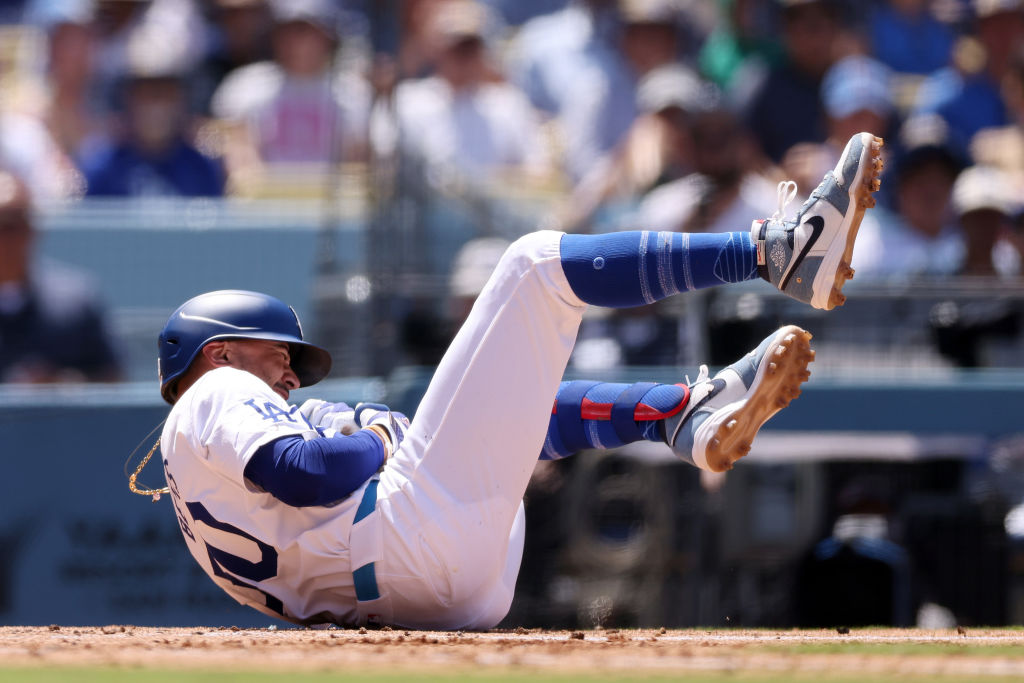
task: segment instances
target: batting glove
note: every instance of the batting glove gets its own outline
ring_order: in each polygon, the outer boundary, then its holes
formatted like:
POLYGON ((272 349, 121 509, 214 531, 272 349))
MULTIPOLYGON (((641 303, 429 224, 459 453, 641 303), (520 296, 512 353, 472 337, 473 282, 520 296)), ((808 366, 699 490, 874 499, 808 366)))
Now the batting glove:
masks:
POLYGON ((327 429, 334 429, 337 433, 348 435, 355 433, 360 427, 355 420, 353 408, 344 402, 332 403, 317 399, 309 399, 299 408, 299 412, 305 417, 312 426, 327 429))
POLYGON ((388 445, 389 455, 394 453, 399 447, 405 436, 411 422, 404 414, 391 410, 383 404, 371 403, 358 403, 354 410, 355 422, 362 428, 374 428, 379 433, 383 431, 390 443, 388 445))

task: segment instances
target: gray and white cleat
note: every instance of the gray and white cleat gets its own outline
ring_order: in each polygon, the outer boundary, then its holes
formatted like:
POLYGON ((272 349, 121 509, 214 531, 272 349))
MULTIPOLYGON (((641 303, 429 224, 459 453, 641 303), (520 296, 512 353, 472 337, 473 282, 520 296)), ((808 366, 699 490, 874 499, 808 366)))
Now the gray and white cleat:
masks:
POLYGON ((784 218, 785 205, 795 196, 796 184, 789 181, 779 184, 780 208, 770 219, 753 221, 751 237, 757 247, 758 271, 761 276, 787 295, 820 309, 829 310, 846 302, 841 288, 855 274, 850 265, 857 233, 865 210, 876 205, 872 193, 879 189, 883 163, 880 155, 883 140, 869 133, 859 133, 851 138, 835 168, 828 172, 791 221, 784 218))
POLYGON ((800 386, 810 375, 807 366, 815 358, 810 346, 811 334, 795 325, 786 325, 770 335, 754 350, 709 378, 706 366, 702 366, 700 376, 690 387, 690 395, 684 411, 663 421, 663 438, 679 457, 703 469, 718 472, 731 469, 733 463, 749 453, 753 439, 763 424, 800 394, 800 386))

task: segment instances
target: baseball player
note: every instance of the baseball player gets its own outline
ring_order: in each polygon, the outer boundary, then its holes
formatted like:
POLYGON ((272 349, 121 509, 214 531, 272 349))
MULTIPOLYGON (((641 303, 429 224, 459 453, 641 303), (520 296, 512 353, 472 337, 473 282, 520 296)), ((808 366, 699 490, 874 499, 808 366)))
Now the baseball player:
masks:
POLYGON ((522 497, 538 457, 557 458, 585 448, 610 448, 641 439, 665 442, 681 459, 707 470, 723 471, 745 454, 761 425, 798 394, 812 356, 809 333, 791 324, 778 330, 747 355, 710 378, 705 366, 693 384, 614 384, 561 380, 586 306, 636 307, 679 292, 761 276, 786 294, 824 310, 840 305, 859 222, 879 184, 881 140, 865 132, 852 137, 837 165, 790 220, 783 213, 793 194, 789 185, 780 185, 780 210, 770 219, 754 222, 750 231, 719 234, 629 232, 583 236, 542 230, 519 239, 507 250, 441 362, 412 422, 378 404, 344 405, 311 400, 298 407, 287 403, 291 391, 326 377, 332 362, 328 352, 304 340, 295 312, 273 296, 237 290, 212 292, 192 298, 173 313, 158 339, 161 394, 172 406, 159 442, 170 496, 189 550, 211 579, 242 604, 295 623, 388 624, 411 628, 482 629, 495 626, 509 610, 521 558, 524 524, 522 497))

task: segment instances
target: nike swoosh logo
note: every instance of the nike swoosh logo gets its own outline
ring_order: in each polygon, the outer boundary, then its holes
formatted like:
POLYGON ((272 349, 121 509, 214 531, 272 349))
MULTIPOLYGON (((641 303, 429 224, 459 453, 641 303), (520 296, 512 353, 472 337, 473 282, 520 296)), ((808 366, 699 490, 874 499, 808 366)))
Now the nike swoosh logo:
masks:
POLYGON ((824 219, 819 216, 813 216, 803 223, 812 227, 812 233, 810 237, 803 246, 797 257, 793 259, 788 272, 779 285, 779 290, 784 290, 787 286, 792 276, 821 235, 824 228, 824 219))
POLYGON ((690 409, 685 419, 681 419, 677 425, 670 442, 670 446, 674 446, 683 423, 687 421, 711 399, 726 388, 727 384, 725 380, 716 378, 710 380, 712 387, 708 393, 690 409))
POLYGON ((187 320, 192 320, 215 324, 219 326, 229 327, 237 330, 244 331, 257 330, 261 328, 257 327, 253 327, 237 326, 223 321, 210 318, 204 316, 192 315, 183 312, 179 314, 180 318, 187 320))

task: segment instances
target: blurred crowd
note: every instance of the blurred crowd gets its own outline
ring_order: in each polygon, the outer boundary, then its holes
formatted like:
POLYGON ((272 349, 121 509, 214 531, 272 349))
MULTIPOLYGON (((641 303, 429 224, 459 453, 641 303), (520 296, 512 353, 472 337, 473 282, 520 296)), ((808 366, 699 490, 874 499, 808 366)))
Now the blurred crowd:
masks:
MULTIPOLYGON (((112 196, 258 197, 294 177, 323 189, 340 167, 398 163, 412 169, 427 187, 470 187, 484 195, 517 187, 541 188, 558 199, 542 224, 570 231, 606 231, 636 228, 684 231, 746 231, 752 219, 794 210, 834 164, 849 135, 864 129, 885 138, 886 170, 878 208, 865 219, 854 260, 859 279, 965 275, 1019 277, 1024 239, 1024 0, 171 0, 0 0, 0 167, 20 179, 36 202, 112 196), (796 203, 789 204, 778 183, 791 178, 798 184, 796 203)), ((0 255, 10 232, 0 225, 0 255)))

